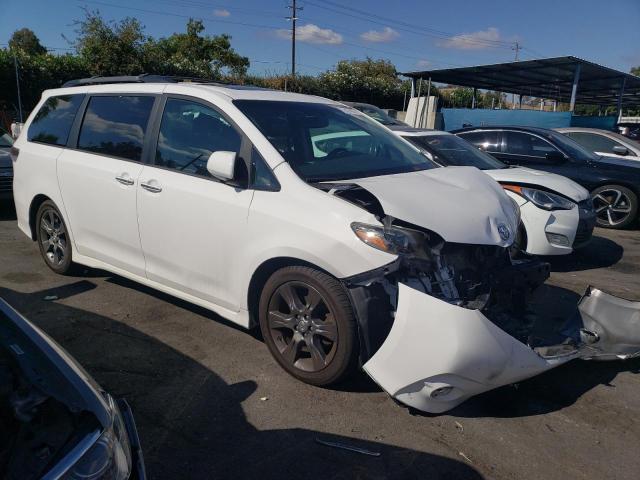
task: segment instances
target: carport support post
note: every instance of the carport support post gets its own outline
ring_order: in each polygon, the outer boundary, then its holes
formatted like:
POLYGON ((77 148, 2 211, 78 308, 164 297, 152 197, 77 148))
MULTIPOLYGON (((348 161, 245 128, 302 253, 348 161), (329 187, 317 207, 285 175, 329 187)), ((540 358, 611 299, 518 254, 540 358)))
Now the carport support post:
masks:
POLYGON ((411 77, 411 91, 410 98, 414 98, 416 89, 416 81, 415 77, 411 77))
POLYGON ((418 86, 417 99, 415 112, 414 117, 413 125, 415 128, 417 122, 419 106, 419 102, 421 90, 422 82, 422 77, 420 77, 420 80, 418 86))
POLYGON ((574 111, 575 104, 577 92, 580 76, 581 69, 581 65, 579 63, 576 67, 574 74, 574 77, 570 102, 570 112, 574 111))
POLYGON ((619 94, 617 104, 617 115, 619 119, 622 114, 622 102, 625 88, 626 84, 626 77, 627 76, 623 77, 622 83, 619 94))
POLYGON ((475 109, 476 107, 476 100, 477 88, 475 87, 473 88, 472 101, 472 109, 475 109))

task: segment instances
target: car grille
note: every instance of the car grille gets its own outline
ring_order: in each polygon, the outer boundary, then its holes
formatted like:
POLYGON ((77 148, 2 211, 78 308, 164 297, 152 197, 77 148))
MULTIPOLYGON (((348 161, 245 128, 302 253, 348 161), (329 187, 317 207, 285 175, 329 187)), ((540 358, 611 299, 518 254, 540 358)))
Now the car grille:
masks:
POLYGON ((8 169, 0 168, 0 192, 12 192, 12 184, 13 180, 12 169, 8 169))

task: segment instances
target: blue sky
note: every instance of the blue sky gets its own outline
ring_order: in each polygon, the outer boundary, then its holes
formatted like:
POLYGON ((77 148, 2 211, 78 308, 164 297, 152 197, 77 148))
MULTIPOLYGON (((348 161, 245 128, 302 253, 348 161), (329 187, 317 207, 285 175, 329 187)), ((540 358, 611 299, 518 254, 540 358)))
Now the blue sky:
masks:
MULTIPOLYGON (((440 0, 436 1, 420 0, 298 0, 304 8, 298 15, 298 72, 314 74, 330 68, 340 59, 371 57, 390 59, 400 72, 511 61, 514 57, 513 45, 517 40, 522 47, 520 59, 572 55, 625 71, 640 64, 640 0, 440 0)), ((251 73, 283 73, 290 68, 290 42, 286 17, 289 13, 286 0, 39 0, 0 0, 0 45, 5 44, 14 30, 25 26, 34 30, 45 46, 62 50, 70 47, 62 35, 72 40, 75 36, 73 22, 83 16, 82 8, 98 9, 106 19, 117 20, 130 16, 139 18, 148 34, 159 38, 184 29, 188 16, 203 19, 208 34, 227 33, 233 36, 232 45, 240 53, 251 58, 251 73)))

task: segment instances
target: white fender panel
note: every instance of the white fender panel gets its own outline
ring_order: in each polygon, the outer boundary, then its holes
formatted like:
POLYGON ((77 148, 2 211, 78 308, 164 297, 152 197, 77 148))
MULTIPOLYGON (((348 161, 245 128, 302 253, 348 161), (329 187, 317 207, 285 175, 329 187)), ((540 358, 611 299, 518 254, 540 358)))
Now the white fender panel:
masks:
POLYGON ((450 304, 400 283, 398 295, 398 306, 393 326, 383 345, 364 366, 364 370, 389 394, 404 404, 426 412, 439 413, 449 410, 472 396, 497 387, 529 378, 572 359, 574 355, 546 360, 496 326, 479 311, 467 309, 450 304))

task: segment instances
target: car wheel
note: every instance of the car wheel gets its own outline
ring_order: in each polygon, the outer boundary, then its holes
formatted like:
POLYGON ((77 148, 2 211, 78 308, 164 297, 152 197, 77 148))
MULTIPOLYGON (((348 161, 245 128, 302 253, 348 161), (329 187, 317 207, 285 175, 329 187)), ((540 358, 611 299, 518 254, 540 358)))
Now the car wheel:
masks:
POLYGON ((605 185, 594 190, 591 195, 593 200, 595 210, 597 217, 596 221, 598 226, 605 228, 620 229, 628 227, 636 220, 638 213, 638 199, 635 193, 629 189, 625 187, 617 185, 605 185))
POLYGON ((294 266, 280 269, 269 278, 262 291, 259 304, 259 321, 264 340, 275 359, 287 372, 306 383, 323 386, 338 382, 352 372, 357 360, 357 326, 350 300, 342 284, 334 278, 322 272, 308 267, 294 266))
POLYGON ((65 274, 70 273, 72 266, 72 249, 66 226, 61 214, 53 202, 46 200, 39 208, 36 216, 37 228, 37 240, 41 254, 46 264, 55 272, 61 274, 65 274))

